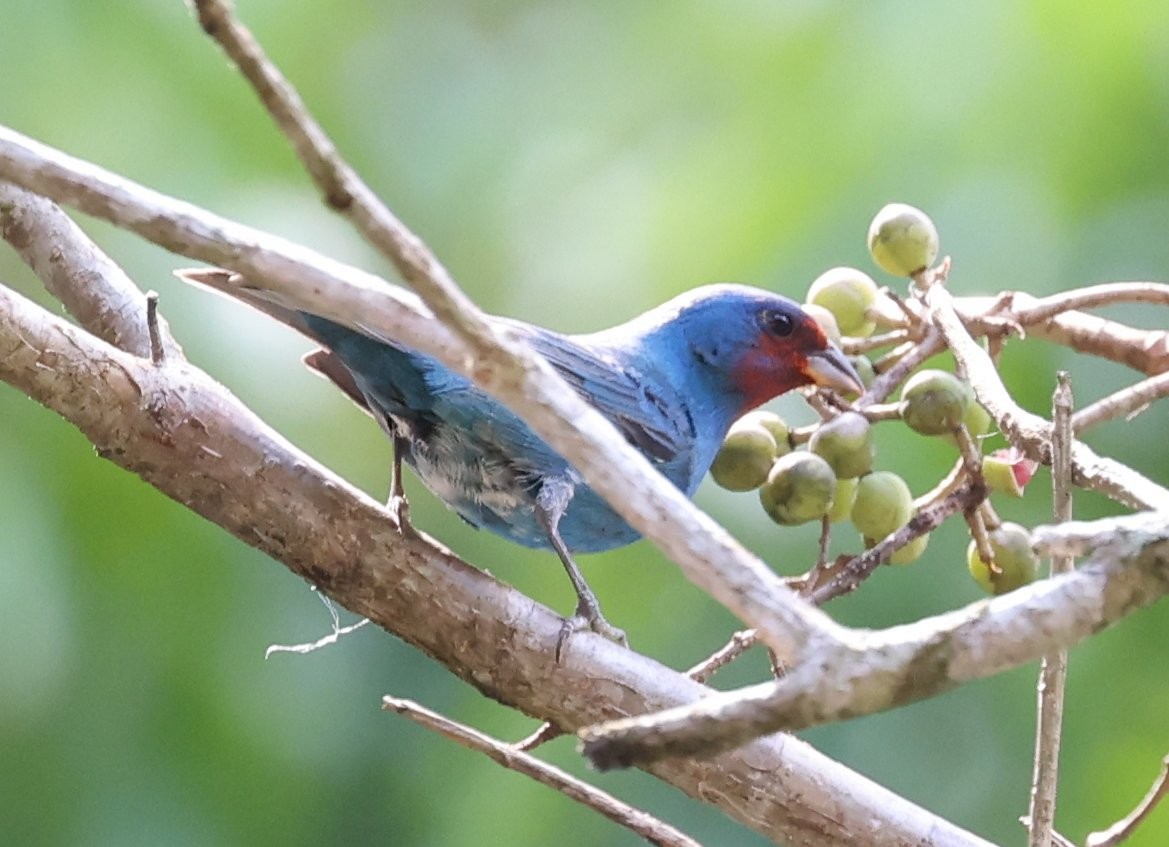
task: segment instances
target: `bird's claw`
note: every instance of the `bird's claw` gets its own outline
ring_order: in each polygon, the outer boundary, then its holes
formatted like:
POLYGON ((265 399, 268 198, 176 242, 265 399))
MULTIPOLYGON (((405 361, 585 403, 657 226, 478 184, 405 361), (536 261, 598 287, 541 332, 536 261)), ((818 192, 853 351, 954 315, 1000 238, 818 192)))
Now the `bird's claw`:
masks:
POLYGON ((390 496, 387 502, 387 508, 395 517, 400 535, 405 539, 409 540, 418 539, 418 534, 411 523, 408 499, 403 495, 394 495, 390 496))
POLYGON ((586 631, 591 631, 626 648, 630 645, 624 631, 610 624, 600 612, 599 608, 586 606, 580 603, 572 616, 564 619, 559 632, 555 652, 556 663, 560 663, 563 652, 571 635, 577 632, 586 631))

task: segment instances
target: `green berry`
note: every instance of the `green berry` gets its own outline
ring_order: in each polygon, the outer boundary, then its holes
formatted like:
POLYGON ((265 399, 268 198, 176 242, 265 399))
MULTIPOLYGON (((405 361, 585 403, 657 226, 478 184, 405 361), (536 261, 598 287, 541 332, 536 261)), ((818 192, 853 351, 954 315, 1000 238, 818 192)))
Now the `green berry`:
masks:
POLYGON ((754 410, 741 418, 733 425, 732 430, 742 426, 754 426, 761 427, 769 432, 776 442, 776 457, 785 455, 792 450, 789 427, 782 417, 773 412, 765 410, 754 410))
POLYGON ((780 458, 775 462, 767 479, 759 491, 762 507, 775 522, 785 525, 793 525, 823 518, 831 507, 836 487, 836 478, 827 462, 819 456, 805 452, 794 452, 780 458))
POLYGON ((873 363, 869 357, 865 355, 855 355, 848 358, 861 380, 863 386, 867 389, 871 386, 876 377, 876 373, 873 363))
POLYGON ((964 420, 967 430, 972 437, 977 438, 990 432, 993 426, 993 422, 990 415, 984 407, 973 398, 969 404, 964 420))
POLYGON ((1031 548, 1031 537, 1027 529, 1016 523, 1004 523, 998 529, 991 531, 988 535, 995 562, 1000 572, 994 573, 980 555, 973 539, 969 544, 967 552, 968 569, 975 581, 987 591, 997 595, 1007 593, 1035 580, 1038 568, 1038 560, 1031 548))
POLYGON ((865 272, 849 267, 837 267, 824 272, 812 284, 807 293, 806 302, 821 306, 833 313, 841 334, 858 337, 871 335, 876 325, 866 313, 876 300, 878 291, 876 283, 865 272))
MULTIPOLYGON (((983 406, 971 397, 963 422, 970 436, 976 440, 992 431, 994 424, 989 414, 983 406)), ((942 437, 953 443, 958 443, 952 432, 942 437)))
POLYGON ((887 205, 877 213, 870 225, 868 233, 868 246, 875 263, 888 273, 898 276, 911 276, 929 267, 937 257, 939 246, 939 237, 936 227, 927 215, 917 208, 905 204, 895 203, 887 205))
POLYGON ((972 393, 969 387, 952 374, 942 370, 924 370, 913 375, 906 383, 902 392, 901 414, 904 421, 914 431, 926 435, 939 435, 950 433, 964 420, 972 398, 972 393))
POLYGON ((905 525, 911 519, 913 509, 912 494, 902 478, 891 472, 879 471, 867 474, 859 480, 856 497, 851 514, 852 523, 864 537, 880 540, 905 525))
POLYGON ((858 480, 854 478, 838 479, 833 499, 833 503, 828 515, 830 522, 838 523, 848 519, 855 501, 858 484, 858 480))
POLYGON ((811 452, 821 456, 829 463, 838 479, 858 477, 871 471, 874 455, 874 449, 871 423, 862 415, 855 412, 845 412, 819 426, 811 437, 808 447, 811 452))
POLYGON ((732 491, 746 491, 759 487, 767 478, 776 454, 776 442, 770 432, 761 426, 748 425, 731 427, 710 468, 711 476, 718 485, 732 491))
POLYGON ((890 564, 897 565, 903 565, 912 563, 921 557, 925 551, 929 541, 929 533, 917 537, 901 548, 895 551, 891 556, 889 560, 890 564))

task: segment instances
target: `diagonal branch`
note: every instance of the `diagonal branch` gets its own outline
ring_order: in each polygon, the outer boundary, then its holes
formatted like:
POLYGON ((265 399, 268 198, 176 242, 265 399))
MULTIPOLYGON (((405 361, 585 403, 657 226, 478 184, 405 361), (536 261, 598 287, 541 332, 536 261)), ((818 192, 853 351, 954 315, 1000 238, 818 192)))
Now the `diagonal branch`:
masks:
POLYGON ((698 843, 675 828, 597 788, 511 745, 496 739, 409 700, 385 695, 382 708, 405 716, 411 720, 471 750, 482 753, 501 766, 525 775, 555 790, 633 832, 652 844, 662 847, 702 847, 698 843))
MULTIPOLYGON (((100 249, 62 210, 49 200, 11 184, 0 182, 0 234, 11 245, 47 288, 85 328, 104 340, 128 352, 142 356, 150 356, 151 344, 145 319, 146 300, 142 293, 109 256, 100 249)), ((181 357, 181 351, 170 335, 163 320, 159 319, 160 335, 166 354, 181 357)))

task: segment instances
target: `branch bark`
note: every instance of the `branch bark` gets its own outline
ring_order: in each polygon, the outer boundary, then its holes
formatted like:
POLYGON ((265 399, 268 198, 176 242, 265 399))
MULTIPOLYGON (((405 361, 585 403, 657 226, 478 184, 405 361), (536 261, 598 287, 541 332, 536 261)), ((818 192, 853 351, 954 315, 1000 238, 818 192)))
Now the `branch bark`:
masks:
MULTIPOLYGON (((74 221, 51 201, 12 184, 0 182, 0 233, 49 290, 81 324, 98 337, 130 353, 145 356, 151 354, 151 343, 145 319, 146 298, 118 265, 88 237, 74 221)), ((158 321, 160 338, 165 354, 180 357, 183 353, 171 336, 163 320, 158 321)))

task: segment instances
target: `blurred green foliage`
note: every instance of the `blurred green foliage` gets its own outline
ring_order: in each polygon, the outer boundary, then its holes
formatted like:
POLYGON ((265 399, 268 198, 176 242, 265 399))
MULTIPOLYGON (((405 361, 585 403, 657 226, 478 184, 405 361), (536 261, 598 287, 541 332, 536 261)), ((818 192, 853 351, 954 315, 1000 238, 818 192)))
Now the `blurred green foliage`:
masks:
MULTIPOLYGON (((237 0, 241 12, 358 169, 486 308, 571 331, 612 325, 686 288, 717 279, 747 280, 798 296, 823 268, 848 262, 870 270, 863 239, 870 216, 888 200, 918 204, 938 222, 958 294, 1017 288, 1040 294, 1095 281, 1169 278, 1169 5, 1144 2, 831 3, 817 0, 645 3, 237 0)), ((328 616, 304 583, 97 456, 75 430, 11 389, 0 386, 0 823, 11 844, 625 844, 635 839, 556 795, 377 709, 381 693, 409 696, 508 739, 533 728, 400 643, 368 628, 313 656, 261 658, 268 643, 312 640, 328 630, 328 616)), ((5 0, 0 27, 0 121, 156 188, 377 270, 385 265, 321 207, 282 140, 179 0, 5 0)), ((818 748, 936 812, 1002 843, 1020 843, 1030 775, 1035 668, 1026 668, 899 711, 804 733, 818 748)), ((170 268, 189 263, 90 220, 84 223, 143 286, 161 290, 163 310, 189 355, 296 443, 368 491, 384 494, 389 451, 376 427, 296 362, 307 343, 255 315, 169 279, 170 268)), ((1163 605, 1135 617, 1073 652, 1059 824, 1074 839, 1124 813, 1144 791, 1168 745, 1169 661, 1161 647, 1169 616, 1163 605)), ((736 624, 645 543, 584 562, 608 614, 641 649, 683 668, 722 644, 736 624)), ((942 528, 917 566, 885 569, 830 611, 851 624, 882 627, 977 600, 962 562, 963 530, 942 528)), ((570 590, 554 558, 475 533, 413 486, 416 521, 476 563, 561 611, 571 608, 570 590)), ((1013 343, 1003 373, 1026 407, 1045 412, 1056 368, 1070 368, 1081 403, 1121 386, 1132 374, 1043 345, 1013 343)), ((813 555, 814 531, 773 527, 749 498, 705 486, 698 501, 783 573, 799 571, 813 555)), ((591 777, 711 844, 761 844, 760 839, 640 772, 591 777)), ((1165 406, 1092 434, 1093 445, 1169 483, 1165 406)), ((951 449, 894 426, 879 426, 877 467, 902 471, 919 493, 949 467, 951 449)), ((1023 503, 1003 504, 1009 518, 1038 523, 1049 511, 1042 472, 1023 503)), ((47 305, 52 303, 10 252, 0 249, 0 278, 47 305)), ((766 664, 754 654, 716 679, 723 686, 759 679, 766 664)), ((1166 844, 1169 813, 1160 813, 1130 844, 1166 844)), ((584 771, 566 738, 545 753, 572 772, 584 771)), ((1115 511, 1098 497, 1081 496, 1081 517, 1115 511)))

